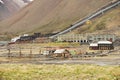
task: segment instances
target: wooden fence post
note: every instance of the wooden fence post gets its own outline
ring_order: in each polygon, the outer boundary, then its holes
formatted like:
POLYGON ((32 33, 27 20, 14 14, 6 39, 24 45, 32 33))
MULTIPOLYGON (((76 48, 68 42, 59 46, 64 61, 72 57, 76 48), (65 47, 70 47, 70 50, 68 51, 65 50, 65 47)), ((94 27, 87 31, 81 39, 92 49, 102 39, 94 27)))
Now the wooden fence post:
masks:
POLYGON ((30 53, 29 58, 32 58, 32 46, 30 49, 30 53))
POLYGON ((21 46, 20 48, 19 46, 19 58, 23 57, 22 56, 21 46))
POLYGON ((9 59, 11 56, 11 50, 9 45, 7 45, 8 55, 9 59))
POLYGON ((11 52, 10 51, 12 50, 8 49, 8 55, 9 59, 11 56, 11 52))
POLYGON ((39 50, 39 54, 41 54, 41 47, 39 50))

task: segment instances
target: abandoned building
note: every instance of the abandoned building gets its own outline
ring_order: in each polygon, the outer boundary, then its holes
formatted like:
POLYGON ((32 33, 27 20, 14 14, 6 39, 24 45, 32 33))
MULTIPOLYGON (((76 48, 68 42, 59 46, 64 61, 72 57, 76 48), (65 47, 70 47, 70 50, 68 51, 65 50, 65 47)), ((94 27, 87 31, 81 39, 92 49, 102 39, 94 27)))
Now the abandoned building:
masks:
POLYGON ((86 35, 88 34, 68 34, 66 35, 61 35, 57 37, 57 40, 60 42, 77 42, 84 43, 88 43, 87 36, 86 35))
POLYGON ((64 42, 79 42, 83 44, 88 43, 86 44, 100 41, 109 41, 113 42, 117 39, 115 34, 67 34, 65 35, 60 35, 57 37, 57 41, 64 42))
POLYGON ((32 42, 37 38, 41 36, 41 33, 35 33, 32 35, 24 34, 17 37, 11 39, 11 43, 21 43, 32 42))
POLYGON ((110 50, 114 49, 113 43, 109 41, 98 41, 98 43, 91 43, 89 47, 90 50, 110 50))
POLYGON ((89 47, 90 50, 98 50, 98 43, 91 43, 89 47))
POLYGON ((69 51, 65 49, 58 49, 53 53, 55 54, 52 56, 57 57, 70 58, 71 56, 71 55, 69 51))
POLYGON ((89 39, 86 39, 90 42, 94 42, 103 41, 109 41, 113 42, 117 39, 116 38, 115 34, 90 34, 90 36, 89 34, 87 38, 89 39))

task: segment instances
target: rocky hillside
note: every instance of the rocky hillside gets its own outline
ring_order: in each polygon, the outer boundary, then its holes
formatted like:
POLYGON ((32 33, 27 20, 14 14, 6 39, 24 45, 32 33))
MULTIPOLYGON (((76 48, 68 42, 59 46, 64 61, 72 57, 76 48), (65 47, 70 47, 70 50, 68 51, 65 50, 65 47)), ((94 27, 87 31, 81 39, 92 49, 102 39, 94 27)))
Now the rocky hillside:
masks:
POLYGON ((116 34, 119 36, 120 36, 120 6, 119 6, 115 8, 100 16, 90 21, 91 22, 87 24, 87 23, 81 27, 80 27, 72 32, 76 33, 92 33, 90 32, 95 33, 109 33, 107 34, 111 33, 116 34))
POLYGON ((34 32, 51 33, 55 33, 68 27, 73 23, 81 19, 87 15, 88 15, 92 12, 96 11, 97 10, 104 5, 108 4, 111 0, 36 0, 28 6, 23 9, 17 14, 6 20, 0 22, 0 31, 1 33, 5 32, 12 33, 30 33, 34 32))
POLYGON ((0 20, 1 20, 5 19, 12 15, 16 12, 19 11, 19 10, 30 2, 32 1, 30 0, 0 0, 0 20))

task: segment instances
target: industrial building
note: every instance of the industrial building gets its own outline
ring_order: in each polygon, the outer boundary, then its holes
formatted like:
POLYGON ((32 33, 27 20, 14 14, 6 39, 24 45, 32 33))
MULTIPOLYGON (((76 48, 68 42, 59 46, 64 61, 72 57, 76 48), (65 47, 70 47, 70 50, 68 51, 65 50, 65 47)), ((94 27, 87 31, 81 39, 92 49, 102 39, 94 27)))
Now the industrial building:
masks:
POLYGON ((93 42, 104 41, 109 41, 114 42, 116 39, 116 35, 114 34, 89 34, 87 37, 89 42, 93 42))
POLYGON ((87 34, 68 34, 64 35, 60 35, 57 37, 57 41, 62 42, 77 42, 84 43, 88 43, 87 36, 87 34))
POLYGON ((64 42, 74 42, 87 43, 91 43, 101 41, 109 41, 114 42, 117 38, 115 34, 66 34, 64 35, 60 35, 57 37, 57 41, 64 42))
POLYGON ((99 41, 96 43, 91 43, 89 47, 90 50, 110 50, 114 49, 113 43, 109 41, 99 41))

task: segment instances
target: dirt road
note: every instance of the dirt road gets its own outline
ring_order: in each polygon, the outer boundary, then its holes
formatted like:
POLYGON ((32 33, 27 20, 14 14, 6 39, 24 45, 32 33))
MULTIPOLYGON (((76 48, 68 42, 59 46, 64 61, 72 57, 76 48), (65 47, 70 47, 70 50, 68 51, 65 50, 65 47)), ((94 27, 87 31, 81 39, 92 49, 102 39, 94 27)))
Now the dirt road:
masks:
POLYGON ((33 58, 29 59, 31 58, 27 59, 29 58, 25 59, 8 59, 1 61, 0 59, 0 64, 7 64, 5 63, 10 64, 93 64, 102 66, 109 65, 120 65, 120 57, 116 57, 112 58, 111 56, 111 58, 107 57, 105 58, 104 56, 103 58, 99 58, 87 59, 74 59, 60 60, 55 60, 57 59, 52 60, 48 59, 49 60, 45 59, 41 60, 40 58, 35 58, 31 59, 33 58))

